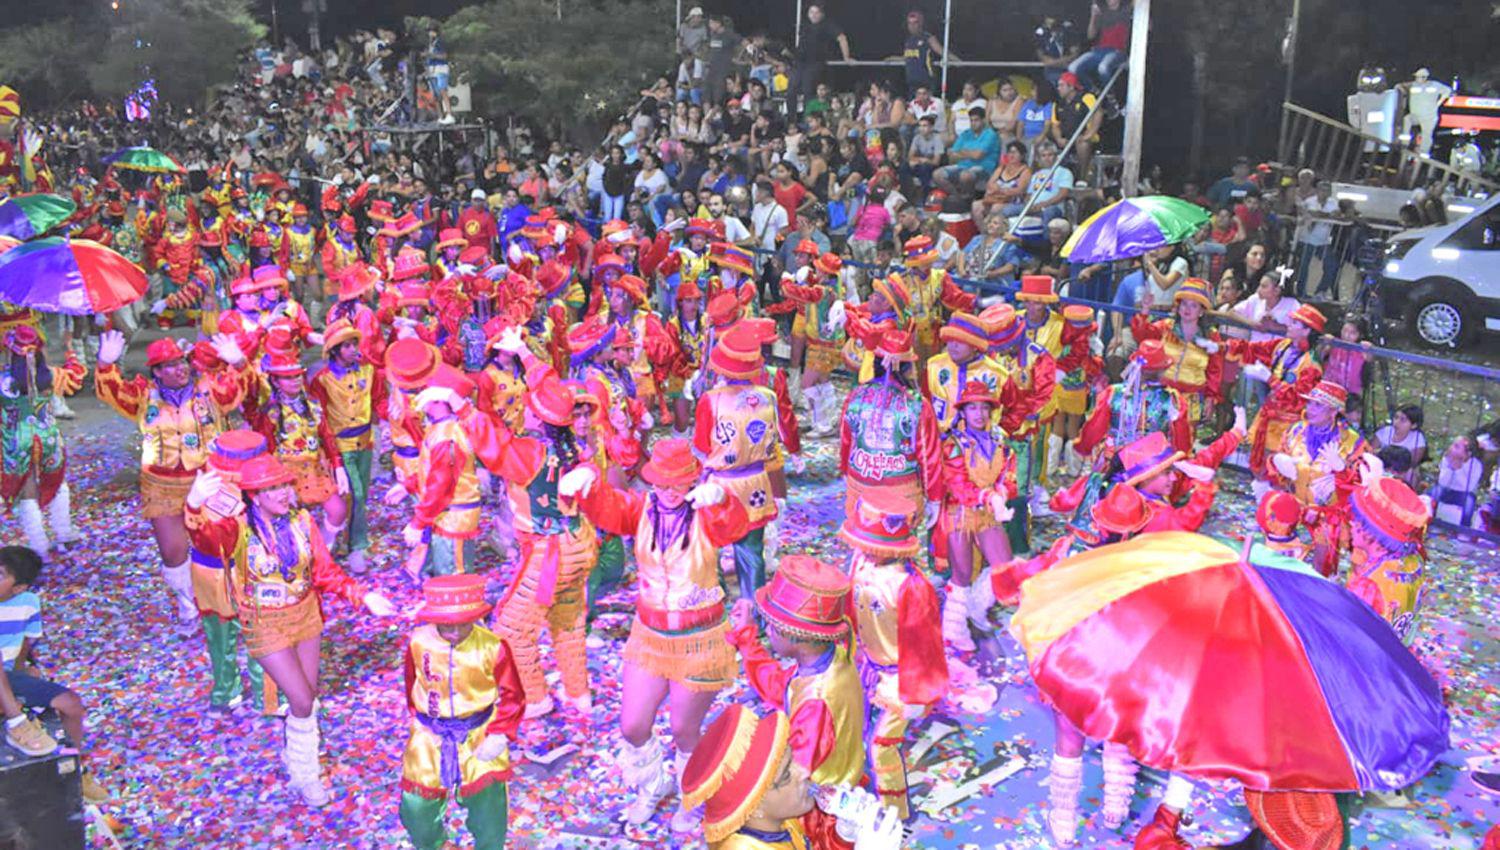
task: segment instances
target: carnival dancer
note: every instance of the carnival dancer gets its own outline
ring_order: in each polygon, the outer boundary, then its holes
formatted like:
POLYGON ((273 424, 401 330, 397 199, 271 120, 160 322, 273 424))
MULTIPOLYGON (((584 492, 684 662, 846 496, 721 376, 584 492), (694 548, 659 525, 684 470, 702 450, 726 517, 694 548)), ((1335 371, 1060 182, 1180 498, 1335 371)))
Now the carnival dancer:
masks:
POLYGON ((1008 407, 1002 396, 1015 393, 1015 387, 999 362, 987 355, 990 344, 990 329, 985 321, 973 314, 957 311, 937 333, 945 349, 932 355, 927 361, 925 388, 940 430, 945 433, 963 423, 959 410, 959 398, 973 381, 981 382, 994 397, 994 403, 1008 407))
POLYGON ((587 320, 568 329, 567 336, 570 353, 570 378, 580 381, 593 393, 605 400, 607 428, 605 443, 611 462, 609 474, 615 486, 625 486, 641 462, 643 437, 651 421, 651 414, 637 397, 633 375, 628 367, 632 352, 630 344, 620 344, 617 328, 595 320, 587 320))
MULTIPOLYGON (((341 321, 350 323, 359 334, 361 353, 367 363, 382 364, 384 360, 385 342, 377 313, 367 302, 369 294, 374 291, 381 282, 378 270, 368 263, 357 261, 343 269, 333 281, 337 288, 337 301, 329 310, 326 316, 327 325, 331 326, 341 321)), ((325 349, 327 342, 325 329, 325 349)))
POLYGON ((537 641, 544 627, 550 634, 554 655, 563 682, 564 700, 587 720, 592 709, 585 648, 586 584, 598 554, 598 536, 573 499, 560 498, 558 483, 569 471, 588 461, 582 454, 573 430, 576 407, 575 394, 552 369, 527 351, 519 330, 513 327, 501 333, 496 346, 511 355, 525 359, 527 386, 523 432, 518 435, 502 424, 481 415, 476 422, 485 429, 477 444, 486 468, 504 480, 522 563, 498 609, 494 628, 511 645, 526 693, 526 718, 547 715, 556 707, 545 681, 537 641))
POLYGON ((1057 359, 1058 385, 1056 391, 1057 409, 1054 419, 1054 435, 1061 438, 1060 458, 1056 459, 1055 470, 1073 479, 1083 471, 1083 464, 1077 452, 1069 450, 1079 434, 1088 408, 1091 386, 1102 384, 1103 362, 1091 349, 1097 328, 1092 308, 1079 304, 1069 304, 1060 311, 1065 322, 1061 337, 1062 355, 1057 359))
POLYGON ((747 315, 756 316, 760 314, 755 277, 755 263, 753 255, 746 250, 728 242, 713 242, 710 249, 709 262, 718 271, 710 277, 707 292, 711 298, 721 292, 734 293, 747 310, 747 315))
POLYGON ((648 411, 658 409, 665 413, 665 400, 655 376, 656 371, 670 361, 674 352, 672 340, 658 316, 646 308, 646 282, 638 276, 625 273, 605 286, 605 295, 609 310, 608 322, 615 330, 615 345, 630 348, 627 366, 635 386, 635 396, 648 411))
MULTIPOLYGON (((1006 526, 1012 552, 1019 555, 1031 553, 1030 520, 1038 500, 1045 497, 1047 490, 1038 486, 1039 475, 1036 468, 1043 460, 1039 453, 1048 442, 1043 438, 1055 407, 1054 400, 1057 370, 1055 359, 1048 349, 1027 336, 1027 320, 1004 305, 998 305, 980 316, 987 320, 991 335, 991 353, 1014 384, 1013 401, 1003 412, 1012 452, 1016 456, 1018 493, 1012 504, 1014 515, 1006 526)), ((1040 286, 1034 284, 1035 304, 1045 309, 1048 302, 1040 286)), ((1041 279, 1050 288, 1050 277, 1041 279)))
POLYGON ((171 307, 168 302, 182 290, 189 291, 178 300, 179 305, 186 305, 197 300, 208 277, 208 272, 203 266, 197 246, 197 234, 191 229, 186 212, 173 208, 166 213, 166 230, 155 244, 156 298, 152 305, 160 328, 167 329, 172 327, 176 314, 184 307, 171 307), (163 308, 159 311, 155 310, 156 305, 163 308))
POLYGON ((337 440, 321 403, 308 393, 304 381, 306 371, 292 351, 271 350, 269 345, 258 366, 261 379, 254 395, 246 399, 244 414, 248 424, 267 438, 271 451, 292 473, 298 500, 305 507, 321 506, 323 510, 321 531, 325 541, 335 544, 344 527, 348 512, 344 499, 350 488, 337 440))
POLYGON ((459 276, 460 257, 464 250, 469 247, 469 243, 459 228, 446 228, 440 231, 438 241, 435 247, 438 253, 435 262, 439 276, 444 278, 449 277, 459 276))
POLYGON ((809 239, 800 239, 791 254, 790 264, 781 271, 778 285, 783 301, 767 306, 766 313, 777 317, 780 322, 783 315, 794 314, 785 329, 790 331, 790 369, 795 401, 801 406, 804 401, 801 389, 806 340, 805 334, 796 330, 796 316, 803 314, 808 305, 817 303, 823 290, 811 290, 819 281, 819 274, 814 265, 821 252, 817 243, 809 239))
POLYGON ((231 282, 230 291, 234 306, 222 312, 218 319, 219 332, 231 336, 247 357, 260 357, 261 346, 272 318, 266 309, 275 297, 264 293, 276 285, 274 273, 263 273, 258 279, 247 273, 231 282))
POLYGON ((466 822, 476 850, 501 850, 505 846, 509 815, 508 782, 512 776, 509 743, 514 740, 522 717, 524 693, 511 650, 504 640, 480 624, 492 608, 485 600, 485 580, 472 574, 432 577, 423 583, 423 602, 404 654, 404 688, 412 720, 403 757, 399 817, 407 836, 418 850, 437 850, 453 846, 444 823, 450 792, 466 812, 466 822))
POLYGON ((117 331, 107 331, 102 337, 95 379, 97 397, 119 414, 135 422, 142 435, 140 486, 142 516, 150 522, 163 565, 163 577, 177 599, 179 628, 191 629, 198 620, 189 566, 189 537, 183 521, 183 504, 194 477, 207 460, 212 439, 225 429, 229 413, 238 408, 250 386, 244 368, 244 357, 232 338, 222 334, 213 339, 214 350, 228 367, 208 374, 195 374, 188 361, 188 355, 173 338, 157 339, 147 347, 146 373, 127 380, 116 364, 125 349, 125 337, 117 331))
POLYGON ((442 361, 436 347, 416 337, 408 337, 395 340, 385 350, 384 371, 391 385, 384 418, 389 424, 389 438, 392 446, 391 459, 395 482, 382 498, 387 506, 394 506, 419 492, 419 476, 420 450, 424 429, 421 412, 413 403, 418 393, 427 386, 442 361))
MULTIPOLYGON (((357 225, 352 217, 346 214, 330 221, 330 226, 324 226, 327 232, 320 249, 320 265, 325 288, 323 294, 326 300, 332 300, 336 294, 340 294, 335 287, 349 268, 363 260, 362 252, 356 240, 357 225)), ((345 300, 340 296, 339 301, 345 300)))
POLYGON ((1179 391, 1164 381, 1164 376, 1171 363, 1161 340, 1147 340, 1138 346, 1119 383, 1110 385, 1096 397, 1087 417, 1072 444, 1074 454, 1085 460, 1093 457, 1100 445, 1107 456, 1119 448, 1153 432, 1166 433, 1174 449, 1185 452, 1191 451, 1194 435, 1190 429, 1187 402, 1179 391))
POLYGON ((0 479, 0 499, 17 515, 28 546, 47 563, 55 550, 62 551, 82 538, 72 521, 70 488, 66 480, 66 449, 50 403, 52 397, 71 394, 81 387, 88 370, 68 351, 62 367, 48 367, 42 335, 31 324, 18 324, 4 332, 3 343, 9 361, 0 376, 0 459, 4 459, 0 479), (50 524, 53 538, 46 531, 50 524))
POLYGON ((764 339, 751 320, 742 320, 719 337, 709 357, 708 365, 721 381, 699 398, 696 405, 693 447, 704 460, 707 481, 715 482, 744 506, 748 519, 745 536, 734 541, 733 556, 740 598, 749 600, 766 581, 766 527, 777 518, 779 507, 767 468, 781 445, 796 440, 794 415, 780 408, 776 391, 755 381, 763 377, 766 366, 760 350, 764 339))
POLYGON ((228 517, 204 510, 210 500, 224 501, 223 479, 212 469, 200 469, 186 496, 186 522, 198 549, 225 562, 247 649, 271 677, 288 701, 283 754, 291 786, 309 806, 325 806, 331 798, 319 764, 318 669, 325 597, 337 596, 382 618, 394 615, 393 603, 376 591, 367 592, 334 563, 311 516, 297 505, 291 470, 269 453, 245 462, 236 487, 244 496, 228 517))
POLYGON ((801 363, 800 370, 794 368, 791 378, 806 401, 813 432, 824 437, 835 432, 839 405, 831 378, 832 372, 840 366, 846 316, 845 297, 841 276, 842 260, 835 253, 824 253, 813 258, 796 281, 783 283, 783 292, 796 309, 792 327, 792 364, 801 363))
POLYGON ((1288 428, 1281 442, 1280 451, 1271 457, 1269 473, 1273 484, 1294 494, 1305 509, 1303 518, 1314 545, 1313 566, 1325 576, 1332 576, 1337 570, 1342 548, 1348 544, 1349 496, 1358 480, 1358 459, 1369 451, 1367 441, 1344 419, 1348 391, 1341 385, 1325 380, 1320 382, 1303 398, 1306 402, 1301 419, 1288 428))
POLYGON ((473 382, 451 366, 439 363, 410 404, 424 422, 413 494, 418 500, 412 517, 402 531, 403 540, 413 550, 406 567, 407 575, 415 581, 422 572, 438 575, 468 572, 474 558, 474 538, 478 535, 481 495, 472 438, 463 421, 472 411, 473 382))
MULTIPOLYGON (((332 434, 344 480, 347 484, 348 548, 347 565, 358 574, 366 568, 369 542, 367 505, 373 464, 374 430, 381 413, 387 409, 387 383, 372 363, 363 357, 361 333, 347 320, 337 320, 326 327, 323 346, 324 358, 307 378, 308 393, 323 412, 323 420, 332 434)), ((330 536, 328 540, 336 545, 337 536, 330 536)))
POLYGON ((932 528, 940 513, 943 491, 943 468, 941 438, 932 406, 916 391, 910 365, 915 360, 910 333, 885 329, 879 324, 860 343, 873 359, 873 379, 855 386, 846 399, 841 414, 839 471, 846 481, 845 514, 851 514, 861 498, 873 492, 884 491, 897 496, 912 510, 911 521, 921 518, 926 528, 932 528))
POLYGON ((866 760, 865 725, 869 705, 854 660, 850 624, 850 579, 836 567, 806 555, 789 555, 753 602, 745 598, 734 603, 728 639, 739 652, 747 680, 765 705, 786 712, 793 726, 792 748, 795 762, 819 785, 858 786, 863 780, 866 760), (764 647, 753 614, 759 608, 771 652, 764 647), (792 668, 781 667, 780 658, 794 662, 792 668))
POLYGON ((1316 343, 1326 324, 1324 315, 1311 305, 1302 304, 1291 312, 1286 327, 1287 336, 1258 342, 1229 339, 1227 356, 1244 364, 1243 372, 1246 376, 1268 383, 1269 391, 1251 426, 1250 468, 1254 479, 1251 489, 1257 501, 1272 487, 1268 465, 1270 457, 1279 452, 1287 429, 1301 417, 1307 396, 1321 380, 1322 370, 1316 352, 1316 343))
POLYGON ((953 568, 942 612, 943 638, 957 651, 970 652, 976 649, 967 625, 971 622, 986 632, 991 628, 987 614, 994 600, 989 592, 991 569, 1012 559, 1004 525, 1013 512, 1008 503, 1016 496, 1015 461, 1007 446, 1005 435, 994 415, 998 400, 995 390, 978 378, 969 380, 953 405, 957 410, 957 420, 944 439, 944 505, 939 527, 947 531, 947 557, 953 568), (987 565, 984 571, 975 576, 974 553, 977 547, 987 565))
POLYGON ((916 511, 905 495, 890 489, 865 490, 854 503, 841 528, 841 538, 854 549, 848 571, 852 577, 853 618, 858 648, 858 662, 874 714, 867 729, 869 772, 882 803, 896 809, 904 821, 910 817, 904 748, 908 724, 945 696, 949 683, 936 591, 911 560, 922 548, 907 519, 916 511))
MULTIPOLYGON (((704 718, 717 693, 733 681, 738 671, 734 653, 726 638, 725 596, 720 577, 718 550, 746 536, 750 521, 740 500, 729 498, 723 487, 713 482, 697 483, 703 470, 687 440, 669 438, 656 442, 640 475, 652 488, 646 492, 622 490, 600 479, 597 472, 586 466, 567 473, 559 484, 560 497, 577 496, 586 516, 602 530, 617 535, 633 535, 640 593, 623 658, 621 716, 621 769, 626 785, 636 795, 624 814, 629 823, 643 824, 670 790, 700 740, 704 718), (664 701, 671 704, 671 731, 677 750, 675 769, 666 769, 664 749, 653 733, 653 726, 664 701)), ((673 815, 673 830, 686 833, 696 826, 689 799, 673 815)))
POLYGON ((1014 296, 1017 306, 1017 322, 1023 326, 1027 345, 1016 351, 1016 364, 1022 371, 1023 377, 1029 376, 1036 387, 1045 379, 1037 374, 1045 369, 1050 373, 1044 377, 1051 389, 1042 406, 1036 410, 1029 429, 1032 437, 1028 463, 1023 467, 1023 490, 1029 498, 1029 511, 1040 516, 1048 513, 1050 473, 1061 466, 1062 437, 1052 429, 1059 399, 1057 359, 1063 356, 1062 338, 1066 324, 1060 312, 1053 307, 1059 300, 1054 277, 1043 275, 1022 275, 1020 288, 1014 296), (1046 352, 1047 365, 1043 368, 1039 354, 1034 367, 1027 352, 1034 348, 1046 352))
POLYGON ((693 218, 686 221, 679 219, 663 227, 645 253, 640 256, 640 265, 643 276, 659 279, 660 312, 665 316, 675 313, 678 287, 689 282, 697 284, 700 290, 707 286, 710 273, 709 243, 717 236, 713 220, 693 218), (673 244, 674 234, 679 229, 682 233, 682 240, 673 244))
POLYGON ((268 334, 280 329, 296 346, 321 346, 323 339, 322 334, 314 329, 306 309, 289 295, 289 284, 277 266, 263 266, 252 271, 252 278, 258 282, 262 296, 262 313, 261 320, 268 334))
POLYGON ((1350 501, 1351 567, 1347 587, 1390 624, 1403 643, 1410 646, 1416 636, 1416 625, 1424 597, 1426 578, 1426 552, 1423 543, 1431 517, 1430 506, 1402 480, 1385 474, 1378 458, 1368 453, 1362 463, 1362 482, 1353 489, 1350 501))
POLYGON ((321 277, 319 230, 311 224, 307 207, 299 202, 291 207, 291 222, 284 228, 288 279, 293 283, 294 295, 297 301, 307 307, 312 321, 319 324, 328 306, 325 302, 326 293, 321 277))
POLYGON ((1224 460, 1237 448, 1245 433, 1243 408, 1236 411, 1236 426, 1191 457, 1172 448, 1166 436, 1157 431, 1121 449, 1118 456, 1124 484, 1135 488, 1145 500, 1150 517, 1142 532, 1177 531, 1197 532, 1207 519, 1217 494, 1215 473, 1224 460), (1178 492, 1186 489, 1186 495, 1179 499, 1178 492))
POLYGON ((1149 311, 1153 305, 1148 298, 1142 298, 1139 312, 1131 319, 1131 331, 1136 340, 1161 339, 1170 363, 1164 377, 1165 383, 1179 390, 1188 401, 1189 427, 1195 432, 1206 411, 1221 401, 1223 362, 1223 341, 1207 315, 1213 308, 1213 294, 1207 281, 1189 277, 1173 295, 1174 316, 1153 321, 1149 311))
POLYGON ((899 274, 874 278, 870 281, 871 293, 863 303, 856 305, 845 303, 843 311, 846 331, 846 340, 842 353, 846 367, 855 373, 855 384, 865 383, 874 377, 875 354, 865 344, 866 339, 877 341, 886 330, 904 331, 910 328, 909 311, 911 297, 906 284, 899 274))
POLYGON ((903 276, 911 296, 910 313, 919 370, 924 370, 927 359, 938 349, 938 329, 945 324, 947 311, 971 311, 976 303, 976 296, 961 289, 953 280, 946 269, 936 265, 939 255, 937 247, 928 236, 920 235, 906 241, 903 246, 906 272, 903 276))
POLYGON ((683 438, 691 433, 694 408, 692 399, 687 395, 687 385, 705 366, 709 352, 709 325, 703 314, 704 301, 703 294, 696 281, 690 280, 680 284, 676 294, 676 313, 668 320, 667 330, 674 344, 674 355, 667 373, 666 396, 671 405, 673 437, 683 438))

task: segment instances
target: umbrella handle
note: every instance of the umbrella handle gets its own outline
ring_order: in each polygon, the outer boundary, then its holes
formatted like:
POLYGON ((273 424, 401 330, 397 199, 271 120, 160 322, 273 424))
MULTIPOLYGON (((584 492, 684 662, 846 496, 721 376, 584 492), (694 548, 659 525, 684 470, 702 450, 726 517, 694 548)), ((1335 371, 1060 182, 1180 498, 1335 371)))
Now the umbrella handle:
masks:
POLYGON ((1249 557, 1254 540, 1254 534, 1247 534, 1244 538, 1244 543, 1240 558, 1242 564, 1249 564, 1249 557))

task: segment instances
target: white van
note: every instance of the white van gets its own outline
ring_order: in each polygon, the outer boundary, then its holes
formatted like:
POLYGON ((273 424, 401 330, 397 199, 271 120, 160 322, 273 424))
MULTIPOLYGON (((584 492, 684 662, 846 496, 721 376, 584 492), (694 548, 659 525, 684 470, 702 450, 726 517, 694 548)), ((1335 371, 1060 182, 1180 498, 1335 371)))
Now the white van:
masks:
POLYGON ((1475 202, 1473 207, 1451 206, 1449 211, 1463 214, 1448 223, 1399 232, 1388 240, 1380 289, 1387 316, 1404 316, 1409 335, 1416 341, 1433 348, 1461 348, 1476 342, 1482 329, 1500 330, 1500 193, 1487 199, 1475 202))

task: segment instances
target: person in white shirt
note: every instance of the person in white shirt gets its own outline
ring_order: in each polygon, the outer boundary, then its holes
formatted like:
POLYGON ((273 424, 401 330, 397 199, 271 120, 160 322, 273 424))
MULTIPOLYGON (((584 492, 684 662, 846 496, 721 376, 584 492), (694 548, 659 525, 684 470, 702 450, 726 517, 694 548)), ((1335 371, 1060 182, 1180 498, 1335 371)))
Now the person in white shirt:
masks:
POLYGON ((946 124, 945 105, 941 100, 932 96, 929 87, 925 85, 917 85, 913 98, 908 102, 902 130, 903 140, 908 143, 922 118, 931 117, 937 132, 941 134, 946 124))
POLYGON ((1453 440, 1438 465, 1438 479, 1430 493, 1433 502, 1435 519, 1466 527, 1473 523, 1478 498, 1483 482, 1483 463, 1474 455, 1472 438, 1464 435, 1453 440))
POLYGON ((988 108, 988 101, 980 93, 976 85, 972 82, 965 82, 962 87, 961 96, 949 107, 951 119, 948 123, 948 130, 947 135, 950 141, 959 134, 967 131, 970 127, 970 110, 976 107, 983 109, 988 108))
POLYGON ((744 245, 748 243, 751 236, 750 232, 739 218, 728 212, 724 197, 719 194, 711 194, 706 203, 707 210, 711 219, 722 222, 724 226, 724 240, 737 245, 744 245))
POLYGON ((1388 424, 1378 429, 1374 436, 1375 449, 1379 449, 1388 446, 1398 446, 1406 449, 1411 454, 1411 466, 1407 473, 1401 476, 1407 483, 1415 488, 1417 480, 1417 468, 1426 458, 1427 441, 1422 429, 1425 417, 1423 410, 1419 405, 1407 404, 1397 408, 1388 424))
MULTIPOLYGON (((1292 312, 1300 305, 1296 299, 1284 294, 1285 283, 1290 277, 1290 272, 1282 271, 1268 271, 1261 276, 1256 292, 1233 307, 1231 311, 1246 319, 1251 325, 1250 339, 1255 342, 1278 338, 1284 334, 1292 312)), ((1268 383, 1253 376, 1241 373, 1242 388, 1258 404, 1263 402, 1269 391, 1268 383)), ((1242 404, 1250 399, 1242 397, 1242 404)))
POLYGON ((1331 247, 1334 224, 1329 219, 1337 217, 1339 209, 1337 200, 1332 197, 1332 185, 1328 180, 1318 181, 1314 195, 1303 200, 1300 204, 1298 230, 1298 256, 1295 294, 1300 298, 1307 294, 1306 283, 1312 260, 1316 257, 1322 261, 1321 279, 1313 295, 1317 296, 1329 292, 1336 294, 1337 275, 1342 263, 1331 247))
POLYGON ((768 177, 760 177, 754 184, 754 205, 751 211, 751 225, 755 246, 769 250, 775 251, 778 236, 790 226, 786 211, 776 200, 772 184, 768 177))

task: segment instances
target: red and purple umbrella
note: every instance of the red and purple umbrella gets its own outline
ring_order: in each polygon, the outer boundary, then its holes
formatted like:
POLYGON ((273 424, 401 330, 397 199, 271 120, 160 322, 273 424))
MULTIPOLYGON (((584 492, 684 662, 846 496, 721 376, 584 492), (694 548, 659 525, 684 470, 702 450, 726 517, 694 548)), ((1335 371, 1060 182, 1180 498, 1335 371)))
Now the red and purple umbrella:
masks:
POLYGON ((23 241, 39 237, 65 221, 77 211, 73 200, 53 194, 28 194, 10 198, 0 203, 0 235, 7 236, 23 241))
POLYGON ((1419 780, 1449 748, 1449 722, 1439 686, 1386 622, 1357 597, 1298 562, 1256 546, 1245 557, 1222 542, 1202 535, 1167 531, 1079 554, 1026 581, 1011 628, 1025 649, 1033 679, 1049 702, 1089 737, 1124 744, 1143 765, 1206 779, 1232 780, 1259 791, 1316 791, 1397 790, 1419 780))
POLYGON ((92 241, 51 237, 23 243, 0 255, 0 301, 30 307, 39 311, 75 315, 107 313, 140 299, 148 288, 147 276, 141 268, 111 249, 92 241))

